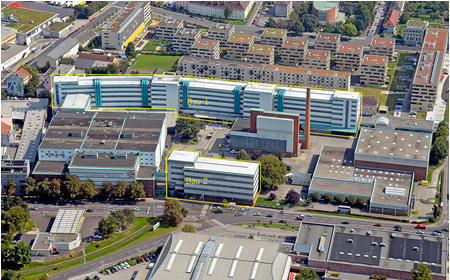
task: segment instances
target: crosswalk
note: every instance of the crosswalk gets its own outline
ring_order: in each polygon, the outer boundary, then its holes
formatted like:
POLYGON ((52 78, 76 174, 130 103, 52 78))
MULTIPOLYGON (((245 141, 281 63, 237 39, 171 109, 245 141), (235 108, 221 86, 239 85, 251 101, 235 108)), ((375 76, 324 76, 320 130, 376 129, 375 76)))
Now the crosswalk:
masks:
POLYGON ((200 217, 201 218, 205 216, 208 209, 210 205, 206 204, 204 204, 201 212, 200 217))
POLYGON ((212 219, 214 220, 209 220, 206 222, 215 227, 220 226, 224 227, 223 226, 225 225, 216 219, 212 219))
POLYGON ((183 222, 196 222, 199 220, 193 215, 187 215, 183 220, 183 222))
POLYGON ((92 272, 81 275, 69 278, 67 279, 70 280, 74 280, 85 279, 87 277, 91 277, 97 274, 99 274, 99 273, 95 271, 93 272, 92 272))

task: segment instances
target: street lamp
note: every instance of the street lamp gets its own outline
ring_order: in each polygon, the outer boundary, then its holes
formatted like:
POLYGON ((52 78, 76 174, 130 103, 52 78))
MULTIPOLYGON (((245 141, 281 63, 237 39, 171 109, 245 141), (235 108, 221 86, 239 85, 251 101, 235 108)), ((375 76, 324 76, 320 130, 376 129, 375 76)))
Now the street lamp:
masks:
POLYGON ((46 274, 49 278, 49 280, 53 279, 52 278, 52 269, 50 268, 47 272, 46 274), (48 271, 50 271, 50 276, 48 272, 48 271))

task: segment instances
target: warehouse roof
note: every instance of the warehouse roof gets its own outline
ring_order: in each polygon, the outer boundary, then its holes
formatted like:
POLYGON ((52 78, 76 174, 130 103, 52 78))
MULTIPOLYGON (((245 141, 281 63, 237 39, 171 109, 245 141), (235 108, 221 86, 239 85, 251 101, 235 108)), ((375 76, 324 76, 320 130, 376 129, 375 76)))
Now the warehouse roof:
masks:
POLYGON ((139 156, 134 154, 118 153, 76 153, 72 159, 69 164, 69 168, 87 168, 92 169, 99 168, 105 168, 118 169, 116 168, 125 169, 135 169, 139 159, 139 156))
POLYGON ((406 159, 412 159, 422 161, 427 161, 431 142, 431 134, 427 133, 410 132, 386 130, 367 128, 363 128, 360 133, 356 153, 361 154, 368 154, 378 156, 403 158, 406 159))
MULTIPOLYGON (((57 16, 56 14, 18 7, 11 6, 7 6, 1 9, 2 14, 6 17, 13 15, 14 20, 7 24, 9 27, 16 28, 18 32, 26 33, 32 30, 47 21, 57 16)), ((2 20, 3 23, 3 17, 2 20)))
POLYGON ((431 133, 434 128, 434 121, 430 120, 426 120, 406 118, 397 117, 389 116, 383 116, 381 117, 376 115, 371 117, 361 117, 361 126, 385 126, 390 127, 394 130, 400 129, 403 130, 408 130, 412 131, 419 130, 423 130, 431 133))
POLYGON ((66 38, 60 39, 50 46, 46 48, 40 56, 48 56, 54 59, 58 59, 62 56, 63 56, 70 50, 79 44, 78 40, 68 37, 66 38))
POLYGON ((161 280, 172 279, 184 280, 193 279, 201 279, 205 280, 212 279, 223 280, 231 278, 238 280, 251 279, 253 274, 253 279, 266 279, 268 275, 273 275, 274 279, 282 279, 285 269, 289 270, 289 266, 291 261, 289 256, 278 251, 280 244, 275 242, 247 239, 249 238, 233 238, 221 236, 213 236, 189 233, 179 233, 169 237, 155 266, 151 272, 151 279, 157 279, 161 280))

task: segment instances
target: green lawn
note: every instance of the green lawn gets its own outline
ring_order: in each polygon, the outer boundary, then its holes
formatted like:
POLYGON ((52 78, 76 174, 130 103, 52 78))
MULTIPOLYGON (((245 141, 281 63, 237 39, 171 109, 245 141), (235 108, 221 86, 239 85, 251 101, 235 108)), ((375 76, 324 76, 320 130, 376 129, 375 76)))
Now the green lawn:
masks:
POLYGON ((143 50, 148 51, 152 51, 156 50, 157 49, 155 48, 159 46, 159 42, 154 40, 150 40, 144 47, 143 50))
POLYGON ((169 56, 147 55, 141 55, 138 61, 134 64, 133 68, 134 68, 141 71, 152 71, 156 69, 157 68, 161 68, 167 71, 170 71, 172 67, 177 61, 180 57, 181 56, 169 56))
POLYGON ((417 119, 421 119, 425 120, 426 118, 426 114, 428 113, 424 112, 418 112, 416 118, 417 119))
POLYGON ((446 105, 445 113, 444 117, 444 121, 447 122, 449 122, 449 102, 447 102, 446 105))
POLYGON ((227 20, 226 23, 228 23, 236 25, 245 25, 246 22, 243 20, 227 20))
POLYGON ((237 226, 250 225, 254 225, 258 227, 274 228, 285 229, 290 229, 298 231, 299 229, 299 227, 297 226, 293 226, 288 223, 288 227, 284 224, 277 224, 276 225, 277 221, 273 221, 275 222, 271 225, 270 223, 243 223, 233 224, 237 226))
POLYGON ((362 92, 363 96, 376 97, 381 107, 382 106, 386 106, 386 104, 389 108, 389 110, 394 110, 397 99, 402 97, 404 95, 398 94, 383 94, 381 93, 382 89, 376 88, 365 87, 363 88, 355 88, 356 93, 357 92, 362 92))
POLYGON ((29 219, 28 223, 25 227, 23 231, 26 232, 34 230, 36 227, 37 229, 37 226, 35 222, 33 220, 29 219))
POLYGON ((265 197, 263 197, 259 196, 256 201, 256 204, 265 205, 277 206, 278 202, 275 200, 271 200, 265 197))

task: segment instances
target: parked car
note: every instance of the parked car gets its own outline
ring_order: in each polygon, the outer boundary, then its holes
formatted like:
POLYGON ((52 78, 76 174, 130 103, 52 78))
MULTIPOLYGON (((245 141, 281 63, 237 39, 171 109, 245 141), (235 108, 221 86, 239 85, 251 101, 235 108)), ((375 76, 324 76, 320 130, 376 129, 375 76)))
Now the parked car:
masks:
POLYGON ((96 275, 96 277, 95 275, 93 279, 98 280, 100 280, 100 277, 96 275))
POLYGON ((279 223, 286 223, 286 220, 280 220, 279 223))
POLYGON ((268 214, 267 216, 266 214, 266 217, 273 218, 273 215, 272 214, 268 214))
POLYGON ((38 210, 38 208, 36 207, 30 207, 30 210, 38 210))
POLYGON ((245 211, 244 208, 239 208, 239 210, 237 211, 244 212, 245 211))
POLYGON ((140 258, 142 262, 145 262, 145 259, 142 257, 140 258))
POLYGON ((97 239, 101 239, 102 237, 102 235, 94 235, 94 238, 97 239))
POLYGON ((87 212, 93 212, 93 209, 87 209, 86 213, 87 212))
POLYGON ((351 223, 347 221, 343 221, 343 222, 340 223, 342 224, 349 224, 351 223))
POLYGON ((375 223, 377 224, 374 224, 374 226, 379 227, 383 226, 379 223, 375 223))
POLYGON ((133 208, 133 210, 131 211, 139 212, 139 208, 133 208))
POLYGON ((128 268, 131 266, 126 262, 124 262, 125 266, 128 268))
POLYGON ((261 213, 254 213, 254 216, 261 216, 261 213))
POLYGON ((110 273, 112 272, 108 269, 104 271, 106 272, 105 273, 108 275, 112 274, 110 273))
POLYGON ((243 213, 236 213, 235 216, 243 216, 243 213))

